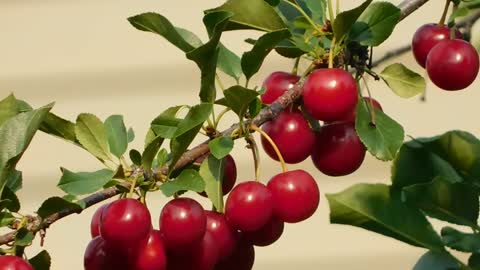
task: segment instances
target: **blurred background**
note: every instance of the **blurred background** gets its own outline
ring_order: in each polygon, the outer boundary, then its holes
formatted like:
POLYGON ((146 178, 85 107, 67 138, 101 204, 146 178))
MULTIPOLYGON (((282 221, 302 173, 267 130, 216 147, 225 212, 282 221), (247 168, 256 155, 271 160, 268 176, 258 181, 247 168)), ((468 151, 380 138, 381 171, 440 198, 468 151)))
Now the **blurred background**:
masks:
MULTIPOLYGON (((142 12, 153 11, 163 14, 176 25, 193 31, 205 40, 207 36, 201 22, 202 10, 219 5, 221 1, 216 1, 88 0, 77 1, 67 0, 1 0, 0 5, 0 99, 11 93, 37 107, 55 101, 53 112, 73 121, 80 112, 91 112, 103 119, 112 114, 123 114, 127 125, 133 127, 137 136, 131 147, 142 150, 144 136, 151 120, 170 105, 196 104, 199 85, 199 73, 194 63, 185 59, 182 52, 157 35, 136 31, 125 18, 142 12)), ((348 270, 380 269, 401 270, 410 269, 425 251, 373 233, 352 227, 329 224, 327 200, 322 196, 321 206, 314 217, 303 223, 286 226, 283 237, 273 246, 257 249, 256 270, 271 269, 294 269, 312 270, 323 269, 348 270)), ((420 102, 418 98, 402 99, 396 96, 381 82, 370 82, 374 97, 379 100, 387 113, 405 126, 406 134, 414 136, 431 136, 452 129, 460 129, 480 134, 477 116, 480 97, 480 79, 469 88, 459 92, 447 92, 438 90, 429 82, 426 103, 420 102)), ((98 170, 102 165, 84 151, 55 138, 39 133, 19 165, 24 174, 24 188, 19 194, 23 213, 33 213, 45 198, 63 194, 55 186, 60 178, 60 166, 76 171, 98 170)), ((95 209, 88 209, 81 215, 75 215, 56 223, 48 230, 45 245, 53 257, 52 269, 82 270, 83 252, 90 238, 89 223, 95 209)), ((362 168, 352 175, 340 178, 330 178, 316 171, 309 160, 289 168, 302 167, 315 175, 323 194, 337 192, 357 182, 389 182, 390 165, 368 156, 362 168)), ((409 43, 414 32, 421 24, 438 20, 445 2, 434 0, 401 23, 385 45, 375 51, 377 57, 389 50, 409 43)), ((239 140, 233 153, 237 162, 240 181, 253 179, 254 171, 250 153, 239 140)), ((272 53, 259 73, 254 78, 250 85, 260 85, 268 74, 277 70, 290 70, 293 62, 272 53)), ((241 41, 247 37, 257 37, 259 33, 245 31, 225 34, 222 39, 225 45, 240 54, 251 46, 241 41)), ((159 192, 149 197, 154 226, 158 226, 159 213, 166 200, 159 192)), ((261 177, 265 181, 280 171, 280 166, 263 155, 261 177)), ((409 53, 397 60, 420 73, 424 74, 409 53)), ((359 0, 342 0, 342 9, 359 4, 359 0)), ((27 250, 27 255, 34 256, 40 249, 37 244, 27 250)), ((236 119, 232 114, 223 124, 228 127, 236 119)), ((207 201, 199 199, 207 206, 207 201)))

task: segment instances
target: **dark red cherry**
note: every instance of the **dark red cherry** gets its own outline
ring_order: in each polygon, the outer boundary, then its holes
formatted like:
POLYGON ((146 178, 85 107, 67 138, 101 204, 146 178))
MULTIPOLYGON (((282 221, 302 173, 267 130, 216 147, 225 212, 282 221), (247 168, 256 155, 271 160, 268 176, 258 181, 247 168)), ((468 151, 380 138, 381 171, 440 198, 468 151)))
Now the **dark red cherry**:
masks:
POLYGON ((240 243, 237 247, 231 256, 221 261, 215 268, 215 270, 249 270, 253 269, 255 258, 255 251, 253 245, 246 243, 240 243))
POLYGON ((237 240, 236 232, 228 223, 225 216, 222 214, 210 211, 205 212, 207 219, 207 231, 214 239, 217 246, 219 250, 219 257, 222 258, 228 257, 232 253, 235 248, 237 240))
POLYGON ((469 43, 463 40, 455 39, 457 40, 446 40, 441 42, 432 49, 427 59, 427 72, 432 82, 440 88, 446 90, 461 90, 471 85, 476 78, 479 71, 479 56, 475 48, 469 43))
POLYGON ((281 96, 285 92, 293 87, 295 83, 299 81, 300 77, 289 73, 283 72, 274 72, 265 79, 263 86, 265 90, 264 94, 261 95, 261 99, 264 104, 271 104, 281 96))
MULTIPOLYGON (((379 102, 373 98, 365 97, 363 97, 363 98, 369 107, 370 109, 370 99, 372 102, 374 107, 382 111, 383 111, 383 109, 379 102)), ((356 118, 356 108, 353 110, 345 116, 345 118, 339 120, 342 121, 351 122, 355 122, 356 118)))
MULTIPOLYGON (((450 29, 446 26, 441 26, 431 23, 433 24, 426 24, 420 27, 415 33, 412 40, 412 51, 416 60, 418 64, 425 68, 427 60, 428 55, 433 48, 441 41, 450 39, 450 29)), ((460 39, 462 38, 462 34, 456 29, 456 37, 460 39)))
POLYGON ((356 83, 351 74, 341 69, 335 68, 330 69, 320 69, 315 71, 309 75, 304 84, 303 91, 303 96, 304 108, 316 119, 329 122, 339 120, 354 109, 357 103, 357 88, 356 83))
POLYGON ((303 170, 295 170, 278 174, 275 176, 268 182, 267 187, 270 191, 273 197, 274 215, 284 222, 294 223, 302 221, 310 217, 314 214, 318 207, 320 199, 320 194, 318 186, 314 178, 310 174, 303 170))
POLYGON ((160 230, 163 236, 167 248, 179 252, 187 252, 191 246, 201 241, 206 231, 206 216, 202 207, 199 203, 192 199, 188 198, 178 198, 172 200, 166 204, 162 210, 160 217, 160 230))
POLYGON ((96 210, 92 218, 90 227, 92 239, 100 235, 100 227, 99 229, 100 224, 101 216, 104 210, 108 205, 109 204, 104 204, 106 205, 103 205, 96 210))
POLYGON ((182 255, 178 254, 169 254, 168 260, 167 270, 213 270, 214 266, 219 260, 219 249, 217 245, 213 236, 207 231, 200 242, 198 242, 191 247, 188 253, 182 255))
POLYGON ((129 263, 129 257, 128 253, 121 252, 106 244, 106 242, 99 236, 98 236, 89 242, 84 255, 84 270, 130 270, 129 263))
POLYGON ((341 176, 350 174, 357 170, 363 162, 367 150, 360 140, 355 130, 353 123, 345 123, 335 123, 323 126, 317 135, 316 139, 316 143, 312 151, 312 159, 315 166, 323 173, 330 176, 341 176))
POLYGON ((242 236, 244 240, 256 246, 268 246, 272 244, 278 240, 281 236, 284 230, 284 222, 275 216, 272 216, 270 219, 263 227, 256 231, 250 232, 243 232, 242 236))
POLYGON ((139 247, 135 254, 135 258, 133 264, 133 269, 138 270, 166 270, 167 261, 166 252, 160 232, 156 230, 152 230, 147 241, 139 247))
MULTIPOLYGON (((277 118, 263 125, 262 128, 272 139, 279 149, 286 163, 298 163, 303 161, 309 156, 315 141, 315 135, 309 124, 300 111, 287 109, 280 113, 277 118)), ((278 161, 278 157, 270 143, 262 136, 261 141, 263 147, 266 153, 272 158, 278 161)))
POLYGON ((0 256, 0 270, 34 270, 32 266, 21 258, 16 256, 4 255, 6 256, 0 256))
MULTIPOLYGON (((224 166, 224 174, 222 180, 222 191, 224 195, 228 194, 232 189, 236 182, 237 176, 237 170, 235 161, 231 155, 227 155, 226 157, 225 155, 224 166)), ((208 158, 208 154, 207 154, 200 157, 195 160, 196 163, 202 163, 207 156, 208 158)), ((205 192, 203 192, 199 194, 205 197, 207 196, 205 192)))
POLYGON ((145 205, 134 199, 126 198, 112 202, 108 207, 103 210, 103 214, 101 215, 100 230, 100 235, 108 245, 116 246, 118 248, 126 247, 130 248, 143 240, 147 239, 151 229, 151 217, 149 211, 145 205))
POLYGON ((237 185, 231 192, 226 202, 225 209, 225 215, 230 225, 235 228, 242 231, 256 231, 265 225, 271 217, 273 211, 272 196, 269 190, 261 183, 253 181, 249 181, 237 185))

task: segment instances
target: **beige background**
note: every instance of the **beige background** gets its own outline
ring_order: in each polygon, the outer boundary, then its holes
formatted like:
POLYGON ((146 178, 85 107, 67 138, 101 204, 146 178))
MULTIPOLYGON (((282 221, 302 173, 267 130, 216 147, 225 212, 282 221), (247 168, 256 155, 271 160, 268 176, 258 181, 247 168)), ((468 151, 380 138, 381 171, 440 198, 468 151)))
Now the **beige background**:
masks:
MULTIPOLYGON (((0 4, 0 96, 4 97, 11 92, 37 107, 56 100, 55 112, 73 121, 80 112, 92 112, 104 119, 111 114, 123 113, 127 124, 134 127, 137 137, 131 147, 140 148, 150 120, 171 104, 193 104, 197 101, 196 92, 198 88, 199 75, 194 64, 185 60, 183 54, 158 36, 137 31, 126 22, 127 17, 141 12, 154 11, 164 14, 177 25, 187 28, 206 37, 201 21, 202 10, 217 5, 221 1, 196 1, 102 0, 64 1, 2 0, 0 4)), ((307 270, 326 269, 344 270, 351 269, 381 269, 402 270, 411 268, 423 250, 356 228, 329 224, 327 201, 322 197, 322 203, 316 215, 304 223, 287 226, 283 238, 273 246, 257 249, 256 269, 303 269, 307 270)), ((428 103, 420 103, 417 98, 407 100, 396 97, 381 83, 371 82, 374 96, 381 101, 385 111, 404 125, 407 134, 415 136, 432 135, 451 129, 464 129, 478 134, 480 130, 477 121, 480 85, 478 81, 467 90, 455 93, 441 91, 428 84, 428 103)), ((23 203, 23 213, 31 213, 45 198, 62 193, 54 187, 60 177, 59 165, 74 170, 96 170, 101 165, 83 151, 54 138, 39 133, 19 166, 24 173, 24 188, 19 195, 23 203)), ((53 256, 53 269, 82 269, 83 251, 89 239, 89 221, 94 209, 90 209, 80 216, 73 216, 55 224, 47 233, 46 246, 53 256)), ((315 171, 309 160, 298 166, 314 173, 323 193, 336 192, 358 182, 388 182, 390 165, 368 157, 361 169, 353 175, 342 178, 329 178, 315 171)), ((380 56, 385 50, 409 43, 414 30, 422 23, 436 21, 440 14, 443 1, 435 0, 425 6, 421 11, 402 22, 394 34, 375 54, 380 56)), ((239 180, 252 180, 253 170, 249 154, 240 141, 234 152, 239 168, 239 180)), ((259 74, 253 78, 258 85, 266 75, 275 70, 289 70, 292 63, 272 54, 259 74)), ((224 42, 239 53, 250 48, 240 40, 259 33, 225 33, 224 42)), ((155 226, 165 200, 160 193, 152 195, 150 205, 155 226)), ((266 180, 279 170, 279 165, 263 157, 262 176, 266 180)), ((398 60, 422 73, 409 54, 398 60)), ((40 249, 37 244, 26 252, 32 256, 40 249)), ((360 1, 345 0, 341 3, 346 6, 360 1)))

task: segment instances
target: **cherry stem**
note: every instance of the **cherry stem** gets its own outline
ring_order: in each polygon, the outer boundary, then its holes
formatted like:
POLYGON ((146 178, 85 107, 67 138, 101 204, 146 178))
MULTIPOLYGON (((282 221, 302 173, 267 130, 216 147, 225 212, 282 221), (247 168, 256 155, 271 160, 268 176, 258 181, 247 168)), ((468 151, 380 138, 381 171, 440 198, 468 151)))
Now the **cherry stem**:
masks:
POLYGON ((250 134, 246 139, 246 140, 249 145, 249 147, 252 151, 253 158, 254 162, 255 172, 255 177, 256 181, 260 181, 260 162, 258 146, 253 136, 250 134))
POLYGON ((225 109, 219 113, 215 122, 214 123, 214 129, 217 130, 218 125, 223 117, 227 113, 232 109, 229 108, 227 108, 225 109))
POLYGON ((137 182, 137 179, 139 178, 135 177, 134 178, 133 183, 131 184, 129 193, 128 194, 128 198, 132 198, 133 197, 133 193, 134 193, 137 182))
POLYGON ((328 0, 327 2, 329 15, 331 23, 333 24, 334 20, 334 16, 333 7, 332 0, 328 0))
POLYGON ((337 17, 340 12, 340 0, 336 0, 336 15, 337 17))
POLYGON ((225 89, 224 85, 219 75, 217 74, 219 73, 215 73, 215 78, 217 83, 221 89, 222 91, 222 93, 225 89))
POLYGON ((444 27, 447 15, 451 0, 446 0, 446 1, 443 13, 441 18, 438 24, 439 27, 444 27))
POLYGON ((287 172, 288 170, 286 164, 282 155, 280 151, 275 143, 267 133, 266 133, 257 126, 255 125, 251 125, 251 129, 259 133, 267 140, 274 150, 281 164, 282 170, 282 172, 287 172))
POLYGON ((329 68, 333 68, 334 48, 335 50, 336 40, 336 39, 337 38, 333 37, 332 42, 330 47, 329 56, 329 61, 328 66, 329 68))
POLYGON ((376 116, 375 109, 372 97, 371 92, 369 88, 368 84, 365 78, 362 75, 362 80, 364 81, 365 87, 366 87, 369 98, 369 107, 371 119, 371 122, 375 127, 376 123, 376 116))
POLYGON ((301 57, 297 57, 295 60, 294 66, 292 70, 292 74, 295 75, 299 74, 298 73, 298 68, 301 57))

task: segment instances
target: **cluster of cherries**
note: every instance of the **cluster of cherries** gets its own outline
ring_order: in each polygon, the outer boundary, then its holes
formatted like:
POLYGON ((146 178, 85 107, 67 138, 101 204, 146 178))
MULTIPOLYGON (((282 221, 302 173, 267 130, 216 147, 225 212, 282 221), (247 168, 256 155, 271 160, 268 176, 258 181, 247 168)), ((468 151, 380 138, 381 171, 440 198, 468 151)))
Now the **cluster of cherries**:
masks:
POLYGON ((462 40, 462 35, 459 31, 440 24, 426 24, 419 28, 414 35, 412 42, 412 48, 415 58, 419 65, 426 69, 431 81, 441 89, 452 91, 464 89, 473 83, 476 78, 479 71, 479 56, 475 48, 469 42, 462 40))
MULTIPOLYGON (((129 198, 120 199, 98 209, 92 218, 91 227, 92 239, 87 248, 84 257, 84 266, 86 270, 207 270, 249 270, 253 267, 255 256, 254 246, 267 246, 272 244, 282 236, 285 222, 294 223, 302 221, 313 215, 319 204, 319 189, 313 177, 303 170, 288 171, 275 176, 265 185, 257 181, 247 181, 234 186, 236 181, 236 167, 233 157, 227 155, 222 188, 225 195, 230 192, 225 205, 225 213, 204 210, 195 199, 181 197, 172 199, 163 207, 159 220, 159 230, 152 229, 150 213, 146 206, 137 200, 129 198)), ((196 161, 202 161, 203 157, 196 161)))

